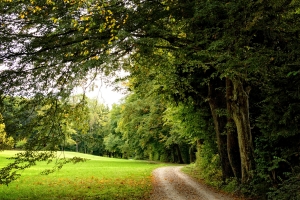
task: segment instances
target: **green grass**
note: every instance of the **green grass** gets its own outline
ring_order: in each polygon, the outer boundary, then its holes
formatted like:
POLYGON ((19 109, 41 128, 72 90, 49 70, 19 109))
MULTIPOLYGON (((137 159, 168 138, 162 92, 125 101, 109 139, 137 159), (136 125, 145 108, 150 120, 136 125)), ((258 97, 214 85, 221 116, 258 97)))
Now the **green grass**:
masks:
MULTIPOLYGON (((74 164, 67 164, 60 170, 49 175, 42 175, 39 173, 52 167, 44 163, 39 163, 38 165, 23 171, 21 178, 8 185, 0 185, 0 200, 13 199, 32 199, 36 200, 41 199, 123 199, 147 199, 152 189, 151 180, 151 172, 158 167, 164 166, 167 164, 154 164, 149 162, 101 157, 71 152, 65 152, 65 157, 71 157, 76 156, 91 159, 86 162, 74 164)), ((11 162, 5 158, 15 155, 16 151, 5 151, 0 153, 0 168, 11 162)))

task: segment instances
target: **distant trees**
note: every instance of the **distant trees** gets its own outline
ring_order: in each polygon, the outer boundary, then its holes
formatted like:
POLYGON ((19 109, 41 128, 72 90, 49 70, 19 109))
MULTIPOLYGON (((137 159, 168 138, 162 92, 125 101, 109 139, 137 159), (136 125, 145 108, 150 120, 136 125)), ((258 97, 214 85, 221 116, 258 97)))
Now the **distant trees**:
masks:
MULTIPOLYGON (((139 158, 144 158, 152 160, 156 160, 176 162, 183 163, 182 147, 184 147, 175 137, 171 139, 170 127, 164 124, 163 116, 166 109, 166 106, 162 99, 158 96, 154 97, 142 97, 136 94, 132 93, 125 101, 121 106, 120 119, 117 129, 122 135, 123 139, 126 143, 133 154, 134 157, 139 158)), ((189 163, 189 160, 184 161, 189 163)))
MULTIPOLYGON (((86 98, 86 107, 87 111, 86 116, 86 130, 82 131, 76 127, 78 127, 78 123, 74 124, 75 131, 77 132, 70 137, 76 142, 76 151, 93 154, 100 155, 104 155, 104 145, 103 141, 104 137, 108 134, 106 126, 107 126, 108 120, 109 108, 95 99, 90 99, 86 98)), ((80 116, 79 119, 83 119, 80 116)))
POLYGON ((0 115, 0 150, 10 149, 13 148, 14 144, 14 140, 11 136, 7 136, 5 129, 5 124, 3 122, 3 118, 1 114, 0 115))

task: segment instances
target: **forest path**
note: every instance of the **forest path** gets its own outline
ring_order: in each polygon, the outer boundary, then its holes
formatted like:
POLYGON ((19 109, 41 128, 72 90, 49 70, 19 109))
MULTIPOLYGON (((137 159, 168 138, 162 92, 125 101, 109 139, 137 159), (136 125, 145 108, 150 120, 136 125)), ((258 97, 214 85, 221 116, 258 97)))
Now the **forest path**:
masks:
POLYGON ((205 185, 201 184, 197 182, 187 175, 182 172, 181 171, 182 166, 178 166, 174 167, 164 167, 158 168, 153 171, 153 176, 152 183, 154 187, 153 191, 150 198, 152 200, 233 200, 234 198, 224 195, 226 194, 221 194, 214 191, 205 185))

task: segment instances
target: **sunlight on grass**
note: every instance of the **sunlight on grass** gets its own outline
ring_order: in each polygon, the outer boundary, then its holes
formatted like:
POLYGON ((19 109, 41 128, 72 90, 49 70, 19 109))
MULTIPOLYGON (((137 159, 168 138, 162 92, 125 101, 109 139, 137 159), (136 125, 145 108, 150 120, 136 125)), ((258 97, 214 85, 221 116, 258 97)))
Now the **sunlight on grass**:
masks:
MULTIPOLYGON (((52 166, 45 163, 40 163, 36 166, 22 172, 21 178, 12 183, 8 186, 4 185, 0 185, 0 200, 13 199, 144 199, 148 198, 152 188, 151 181, 151 171, 157 167, 166 166, 166 164, 154 164, 144 161, 139 161, 111 158, 81 154, 73 152, 58 152, 59 157, 71 157, 75 156, 90 159, 87 162, 74 164, 66 164, 61 170, 49 175, 40 175, 40 172, 52 166)), ((16 151, 5 151, 0 153, 0 168, 11 162, 5 158, 15 155, 16 151)))

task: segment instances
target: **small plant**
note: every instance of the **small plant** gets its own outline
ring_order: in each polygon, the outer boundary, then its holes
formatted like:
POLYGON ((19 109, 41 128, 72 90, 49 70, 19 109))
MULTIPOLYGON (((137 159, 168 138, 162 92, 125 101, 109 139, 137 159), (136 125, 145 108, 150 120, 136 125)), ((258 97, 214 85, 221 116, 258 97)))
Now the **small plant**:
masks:
POLYGON ((226 191, 224 192, 232 193, 236 193, 238 189, 239 185, 238 180, 235 178, 230 178, 229 180, 228 178, 222 188, 222 190, 226 191))

